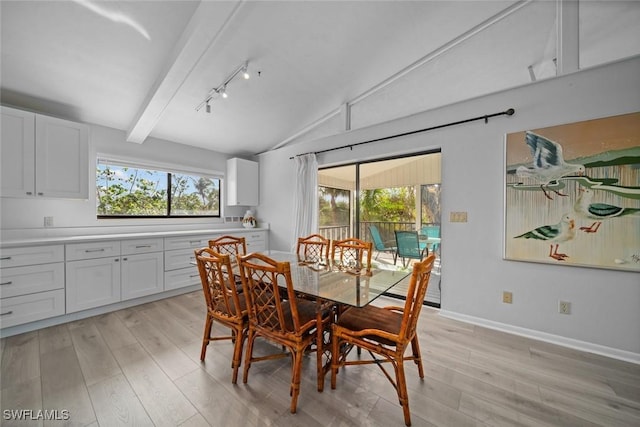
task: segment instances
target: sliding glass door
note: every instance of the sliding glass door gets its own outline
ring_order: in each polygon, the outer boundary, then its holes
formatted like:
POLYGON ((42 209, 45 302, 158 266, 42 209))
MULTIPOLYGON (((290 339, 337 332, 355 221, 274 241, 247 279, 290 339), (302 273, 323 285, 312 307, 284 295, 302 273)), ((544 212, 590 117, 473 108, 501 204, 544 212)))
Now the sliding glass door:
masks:
MULTIPOLYGON (((440 230, 441 161, 439 151, 409 156, 371 161, 321 169, 318 174, 320 208, 319 213, 320 234, 332 239, 341 239, 352 236, 375 243, 374 262, 377 268, 392 269, 410 269, 413 263, 420 260, 396 258, 396 231, 412 231, 419 236, 421 248, 426 247, 425 254, 433 250, 437 256, 437 264, 426 300, 431 305, 440 306, 440 249, 442 242, 440 230)), ((406 296, 406 284, 394 287, 391 292, 401 297, 406 296)))

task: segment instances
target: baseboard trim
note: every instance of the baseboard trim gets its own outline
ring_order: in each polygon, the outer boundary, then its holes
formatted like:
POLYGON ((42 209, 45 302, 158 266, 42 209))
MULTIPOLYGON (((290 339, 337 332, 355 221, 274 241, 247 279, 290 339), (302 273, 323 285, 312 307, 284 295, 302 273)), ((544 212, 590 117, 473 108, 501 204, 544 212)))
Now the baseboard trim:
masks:
POLYGON ((640 354, 618 349, 556 335, 511 325, 441 309, 439 314, 444 317, 455 320, 513 334, 570 348, 600 355, 636 364, 640 364, 640 354))

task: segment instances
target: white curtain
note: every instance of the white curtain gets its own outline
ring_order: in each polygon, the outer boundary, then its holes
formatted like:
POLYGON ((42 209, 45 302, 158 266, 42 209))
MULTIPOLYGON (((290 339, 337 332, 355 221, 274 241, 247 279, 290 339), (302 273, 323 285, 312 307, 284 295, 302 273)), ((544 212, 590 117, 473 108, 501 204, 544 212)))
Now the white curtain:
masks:
POLYGON ((295 252, 298 237, 304 237, 318 232, 318 214, 317 161, 314 153, 295 156, 296 168, 296 183, 294 196, 293 229, 291 251, 295 252))

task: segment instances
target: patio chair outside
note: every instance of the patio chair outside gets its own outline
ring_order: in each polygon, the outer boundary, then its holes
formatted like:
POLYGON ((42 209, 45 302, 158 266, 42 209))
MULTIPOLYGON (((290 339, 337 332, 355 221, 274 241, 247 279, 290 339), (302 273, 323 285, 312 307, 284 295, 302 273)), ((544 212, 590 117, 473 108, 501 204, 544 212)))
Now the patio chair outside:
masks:
POLYGON ((420 243, 418 232, 414 231, 400 231, 396 230, 395 232, 397 248, 397 256, 402 258, 403 263, 403 267, 407 267, 407 259, 415 259, 421 261, 427 254, 427 250, 426 243, 420 243))
POLYGON ((373 240, 374 246, 375 251, 376 249, 376 255, 374 259, 378 260, 377 259, 381 251, 382 252, 388 252, 392 254, 394 261, 394 265, 396 264, 397 254, 397 248, 387 243, 383 242, 382 238, 378 229, 376 225, 370 225, 369 230, 373 240))

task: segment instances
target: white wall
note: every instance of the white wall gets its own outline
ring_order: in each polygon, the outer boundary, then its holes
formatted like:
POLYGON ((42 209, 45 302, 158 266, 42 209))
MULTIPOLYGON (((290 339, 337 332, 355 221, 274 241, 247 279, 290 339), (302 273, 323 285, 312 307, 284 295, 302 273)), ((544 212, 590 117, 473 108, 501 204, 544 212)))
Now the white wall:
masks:
POLYGON ((625 61, 523 86, 363 129, 279 149, 260 155, 261 187, 260 213, 271 225, 271 249, 288 249, 291 243, 292 205, 295 178, 294 163, 289 157, 304 152, 320 150, 515 108, 515 116, 491 119, 486 125, 482 121, 319 155, 319 165, 330 165, 439 148, 442 152, 443 220, 452 211, 468 211, 468 223, 442 223, 442 233, 446 240, 442 247, 442 314, 459 319, 640 363, 640 274, 630 272, 507 261, 503 259, 504 138, 506 133, 640 111, 640 58, 636 57, 625 61), (562 315, 557 313, 558 299, 572 302, 572 315, 562 315), (513 304, 502 304, 501 297, 503 289, 513 292, 513 304))
MULTIPOLYGON (((91 182, 95 182, 96 153, 105 154, 126 158, 140 159, 145 161, 163 164, 180 165, 207 171, 226 172, 226 160, 229 156, 214 152, 158 139, 150 138, 143 144, 125 142, 125 131, 94 125, 90 125, 89 157, 89 172, 90 188, 88 200, 47 199, 35 198, 1 198, 1 227, 3 240, 31 237, 135 231, 158 231, 167 228, 172 230, 194 228, 208 228, 224 226, 223 220, 211 218, 177 219, 96 219, 96 199, 95 192, 91 191, 91 182), (54 216, 54 228, 44 228, 44 216, 54 216)), ((223 212, 225 216, 242 216, 246 208, 225 206, 223 212)))

